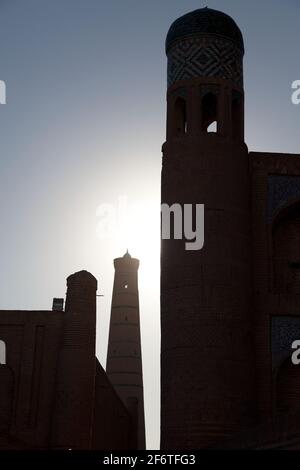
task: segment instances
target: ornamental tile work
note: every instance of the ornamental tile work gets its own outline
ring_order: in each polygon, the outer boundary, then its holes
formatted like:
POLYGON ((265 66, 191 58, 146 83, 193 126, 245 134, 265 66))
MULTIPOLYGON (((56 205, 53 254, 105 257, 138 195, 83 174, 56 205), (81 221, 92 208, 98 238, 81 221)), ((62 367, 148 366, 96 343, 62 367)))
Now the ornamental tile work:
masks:
POLYGON ((233 19, 223 12, 215 10, 205 7, 188 13, 182 16, 173 22, 168 32, 166 40, 166 53, 178 39, 184 39, 192 35, 195 36, 201 34, 209 35, 210 34, 216 35, 230 40, 236 44, 243 53, 244 51, 244 43, 242 34, 239 28, 233 19))
POLYGON ((168 87, 178 81, 198 77, 208 77, 228 79, 232 80, 238 87, 243 87, 242 58, 242 53, 232 41, 219 38, 210 38, 205 36, 181 41, 172 47, 168 54, 168 87))
POLYGON ((279 367, 284 360, 291 356, 293 351, 291 348, 291 346, 294 340, 300 339, 300 317, 294 316, 288 316, 273 316, 271 324, 272 352, 272 368, 273 370, 279 367))
POLYGON ((300 198, 300 176, 276 175, 272 175, 268 177, 268 192, 267 215, 267 219, 269 223, 271 223, 274 215, 277 210, 281 207, 285 205, 288 201, 293 199, 300 198))

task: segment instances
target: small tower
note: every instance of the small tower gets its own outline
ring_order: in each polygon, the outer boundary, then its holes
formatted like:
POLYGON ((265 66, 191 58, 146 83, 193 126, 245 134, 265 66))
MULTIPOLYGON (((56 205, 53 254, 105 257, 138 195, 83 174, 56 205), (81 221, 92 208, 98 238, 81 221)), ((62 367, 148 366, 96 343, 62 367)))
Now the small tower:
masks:
POLYGON ((136 436, 132 440, 132 448, 145 449, 145 434, 144 413, 143 384, 139 311, 138 274, 139 260, 131 257, 127 250, 124 256, 114 260, 115 274, 112 301, 110 326, 106 372, 113 386, 125 405, 129 410, 132 416, 133 423, 133 427, 136 431, 136 436))
POLYGON ((63 327, 58 364, 56 383, 55 412, 53 418, 52 448, 91 449, 92 428, 94 408, 95 370, 96 366, 95 351, 96 309, 96 301, 97 281, 91 273, 84 270, 67 277, 67 290, 65 311, 63 317, 63 327))

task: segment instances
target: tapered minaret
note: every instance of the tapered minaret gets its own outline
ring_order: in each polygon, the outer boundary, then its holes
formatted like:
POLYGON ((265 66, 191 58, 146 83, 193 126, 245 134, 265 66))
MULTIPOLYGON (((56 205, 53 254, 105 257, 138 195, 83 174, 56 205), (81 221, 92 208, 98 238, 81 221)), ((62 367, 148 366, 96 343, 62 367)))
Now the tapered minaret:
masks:
POLYGON ((142 359, 141 352, 140 325, 139 306, 138 283, 138 274, 139 260, 131 257, 128 252, 122 257, 114 260, 115 274, 112 299, 111 315, 106 372, 110 380, 116 391, 131 414, 133 423, 131 444, 132 448, 145 449, 145 435, 144 412, 142 359))
POLYGON ((165 449, 200 448, 220 445, 226 439, 250 426, 254 417, 252 327, 251 290, 249 182, 250 178, 247 146, 244 142, 243 37, 234 20, 224 13, 206 7, 184 15, 171 25, 166 42, 166 52, 168 59, 167 138, 163 148, 162 183, 162 202, 170 206, 174 204, 204 204, 204 247, 198 251, 186 251, 185 240, 163 240, 161 255, 161 446, 165 449))

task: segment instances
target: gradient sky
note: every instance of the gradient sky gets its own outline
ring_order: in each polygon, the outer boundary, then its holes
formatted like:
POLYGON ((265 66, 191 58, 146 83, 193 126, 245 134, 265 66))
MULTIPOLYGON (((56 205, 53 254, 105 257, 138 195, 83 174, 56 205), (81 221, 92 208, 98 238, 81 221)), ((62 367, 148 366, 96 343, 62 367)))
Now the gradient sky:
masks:
POLYGON ((161 147, 165 137, 166 58, 164 51, 165 36, 172 21, 188 11, 205 6, 222 10, 234 18, 243 32, 245 44, 246 141, 250 150, 300 153, 300 107, 291 103, 291 82, 300 78, 299 55, 300 0, 212 0, 208 2, 189 0, 113 0, 105 2, 101 0, 0 0, 0 78, 7 84, 7 104, 0 107, 1 177, 1 230, 0 235, 1 263, 1 309, 50 309, 53 296, 65 296, 65 280, 68 275, 81 269, 87 269, 97 277, 101 295, 98 300, 97 323, 97 354, 104 367, 105 363, 113 276, 113 258, 123 255, 128 247, 132 255, 140 259, 140 298, 148 449, 159 447, 159 214, 161 147), (127 198, 128 204, 142 203, 144 208, 131 223, 132 235, 128 240, 121 231, 116 238, 102 239, 97 232, 98 223, 97 208, 104 203, 118 205, 120 197, 127 198), (145 221, 151 208, 156 210, 145 221))

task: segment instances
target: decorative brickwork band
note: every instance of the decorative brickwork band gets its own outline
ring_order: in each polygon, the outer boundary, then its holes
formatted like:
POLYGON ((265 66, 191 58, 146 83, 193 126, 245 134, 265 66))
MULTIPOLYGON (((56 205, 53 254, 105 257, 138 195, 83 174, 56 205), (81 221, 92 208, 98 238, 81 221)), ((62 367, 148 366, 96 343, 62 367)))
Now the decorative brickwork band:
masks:
POLYGON ((232 41, 209 36, 203 36, 177 42, 171 49, 168 54, 168 87, 178 81, 200 77, 209 77, 227 79, 231 80, 239 87, 243 88, 243 78, 242 53, 232 41))

